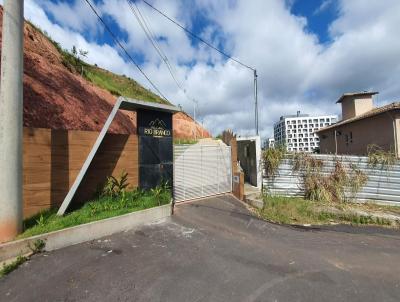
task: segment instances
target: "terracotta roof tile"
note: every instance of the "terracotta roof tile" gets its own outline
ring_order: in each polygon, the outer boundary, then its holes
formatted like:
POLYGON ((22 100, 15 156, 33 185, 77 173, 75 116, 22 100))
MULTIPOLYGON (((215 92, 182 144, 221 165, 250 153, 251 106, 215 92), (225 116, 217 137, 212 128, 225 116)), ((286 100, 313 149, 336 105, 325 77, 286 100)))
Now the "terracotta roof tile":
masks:
POLYGON ((389 111, 393 110, 400 109, 400 102, 394 102, 392 103, 381 107, 375 108, 365 113, 355 117, 340 121, 336 123, 329 126, 323 128, 317 131, 316 132, 316 133, 321 132, 341 126, 356 121, 370 117, 389 111))

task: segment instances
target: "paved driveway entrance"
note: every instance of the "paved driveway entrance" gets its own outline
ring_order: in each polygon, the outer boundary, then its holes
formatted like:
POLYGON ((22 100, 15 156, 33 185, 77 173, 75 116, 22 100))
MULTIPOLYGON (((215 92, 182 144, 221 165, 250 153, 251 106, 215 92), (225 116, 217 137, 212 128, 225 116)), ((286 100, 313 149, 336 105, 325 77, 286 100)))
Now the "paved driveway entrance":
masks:
POLYGON ((358 233, 353 233, 351 228, 345 227, 335 230, 311 230, 273 225, 253 218, 241 204, 229 196, 224 196, 178 205, 173 219, 145 227, 138 231, 127 232, 105 238, 101 241, 82 244, 37 256, 0 282, 0 301, 201 301, 400 301, 400 235, 390 230, 380 234, 372 229, 356 229, 358 233))

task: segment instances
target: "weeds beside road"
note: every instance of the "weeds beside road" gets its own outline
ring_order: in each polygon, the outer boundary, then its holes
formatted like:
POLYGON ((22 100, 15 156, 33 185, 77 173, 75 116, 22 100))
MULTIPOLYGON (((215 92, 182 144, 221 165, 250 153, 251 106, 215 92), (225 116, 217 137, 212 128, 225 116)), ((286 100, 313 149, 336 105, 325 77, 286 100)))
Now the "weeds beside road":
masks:
POLYGON ((400 220, 395 224, 392 220, 382 217, 376 217, 375 213, 391 214, 400 216, 400 207, 383 206, 372 204, 340 203, 325 203, 293 197, 271 196, 264 196, 264 208, 257 212, 263 218, 272 222, 286 224, 310 224, 314 225, 327 224, 342 224, 365 225, 376 225, 400 228, 400 220))

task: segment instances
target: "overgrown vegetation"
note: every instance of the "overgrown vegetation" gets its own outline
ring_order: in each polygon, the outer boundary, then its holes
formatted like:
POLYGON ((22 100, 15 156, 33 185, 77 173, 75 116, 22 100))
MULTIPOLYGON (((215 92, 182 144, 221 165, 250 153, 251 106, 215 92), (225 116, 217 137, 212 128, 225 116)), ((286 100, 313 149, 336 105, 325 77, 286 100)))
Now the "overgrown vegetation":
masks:
POLYGON ((112 176, 107 177, 107 179, 101 193, 101 196, 107 196, 111 197, 118 196, 124 193, 127 189, 129 185, 128 180, 128 173, 125 172, 127 171, 123 171, 120 176, 119 178, 112 176))
POLYGON ((286 146, 284 145, 278 145, 274 147, 276 148, 269 148, 263 151, 262 155, 262 159, 264 164, 265 175, 268 177, 274 177, 276 174, 278 170, 279 166, 284 158, 286 153, 286 146))
POLYGON ((109 177, 100 193, 92 200, 84 204, 81 208, 74 211, 63 216, 57 216, 54 209, 48 210, 38 214, 24 221, 24 231, 18 238, 24 238, 86 223, 112 217, 169 203, 171 199, 171 193, 169 184, 165 183, 149 191, 144 191, 140 189, 129 190, 129 184, 127 181, 127 175, 124 171, 119 178, 109 177))
POLYGON ((21 265, 28 260, 28 258, 24 256, 18 256, 16 260, 6 265, 7 264, 3 264, 3 266, 1 270, 0 271, 0 278, 10 273, 16 269, 21 265))
MULTIPOLYGON (((371 215, 360 215, 353 211, 350 211, 339 204, 331 205, 299 198, 276 196, 264 196, 264 208, 259 211, 259 215, 263 218, 276 223, 289 224, 310 224, 315 225, 319 224, 340 223, 359 225, 371 225, 394 226, 390 220, 383 218, 374 217, 371 215)), ((364 210, 371 206, 369 205, 354 205, 354 207, 364 210)))
POLYGON ((138 83, 134 80, 124 75, 120 76, 95 66, 87 65, 86 70, 84 77, 96 85, 111 92, 113 95, 120 96, 124 96, 130 98, 134 98, 151 102, 162 103, 167 104, 169 103, 148 89, 144 88, 138 83))
POLYGON ((28 260, 33 255, 42 252, 45 246, 45 242, 39 239, 34 241, 32 246, 29 246, 32 252, 33 253, 29 256, 25 256, 21 255, 16 258, 16 260, 8 264, 3 264, 3 266, 1 270, 0 271, 0 278, 10 273, 15 270, 21 265, 28 260))
POLYGON ((292 157, 293 170, 301 175, 303 182, 305 198, 314 201, 319 201, 328 203, 333 202, 344 202, 350 199, 354 199, 356 195, 366 183, 368 179, 367 175, 354 164, 346 166, 341 160, 337 159, 333 171, 329 172, 323 170, 324 166, 324 162, 321 160, 304 153, 297 153, 292 157))
POLYGON ((373 168, 378 167, 389 170, 396 162, 397 158, 395 152, 392 150, 387 151, 382 149, 380 146, 374 144, 367 146, 368 161, 368 165, 373 168))
POLYGON ((97 86, 106 90, 116 96, 124 96, 130 98, 135 98, 151 102, 162 103, 169 103, 148 89, 145 88, 134 80, 124 75, 118 75, 98 67, 89 64, 84 61, 89 53, 85 50, 76 48, 74 45, 71 50, 62 48, 60 44, 52 39, 47 32, 43 31, 34 25, 30 23, 34 28, 45 36, 55 47, 61 55, 62 63, 70 72, 78 74, 90 81, 97 86))

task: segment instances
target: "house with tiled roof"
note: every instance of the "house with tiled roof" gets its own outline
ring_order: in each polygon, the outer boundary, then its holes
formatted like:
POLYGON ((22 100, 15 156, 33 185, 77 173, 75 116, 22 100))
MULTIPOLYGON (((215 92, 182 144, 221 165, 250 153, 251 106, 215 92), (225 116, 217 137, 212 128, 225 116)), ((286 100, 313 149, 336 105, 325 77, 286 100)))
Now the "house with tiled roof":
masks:
POLYGON ((342 119, 336 123, 327 127, 320 129, 317 133, 320 139, 320 153, 359 155, 367 155, 368 149, 372 146, 388 151, 393 151, 400 158, 400 102, 396 102, 380 107, 374 107, 373 98, 378 92, 357 92, 344 94, 336 101, 342 105, 342 119))

